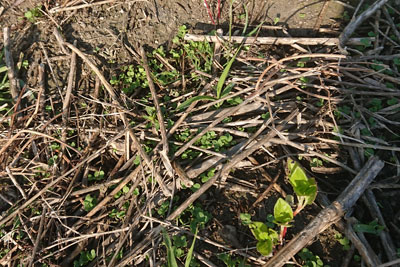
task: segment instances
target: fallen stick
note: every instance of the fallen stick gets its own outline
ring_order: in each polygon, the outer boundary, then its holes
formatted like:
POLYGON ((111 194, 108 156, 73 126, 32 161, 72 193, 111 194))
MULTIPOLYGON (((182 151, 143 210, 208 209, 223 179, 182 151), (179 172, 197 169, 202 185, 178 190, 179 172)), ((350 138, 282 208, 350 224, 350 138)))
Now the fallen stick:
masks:
POLYGON ((10 89, 10 93, 12 97, 14 103, 17 103, 17 101, 20 91, 19 84, 16 75, 12 53, 11 51, 12 45, 10 38, 10 30, 7 26, 3 29, 4 47, 4 53, 6 64, 8 71, 8 76, 10 89))
MULTIPOLYGON (((187 34, 184 36, 184 40, 189 41, 206 41, 215 43, 219 43, 225 41, 229 41, 236 43, 253 44, 260 45, 258 44, 281 45, 291 45, 295 44, 306 45, 314 45, 339 46, 339 38, 317 38, 295 37, 259 37, 225 36, 211 36, 203 35, 187 34)), ((347 45, 362 45, 362 41, 368 40, 372 42, 376 39, 373 37, 367 37, 363 38, 351 38, 345 41, 347 45)))
POLYGON ((311 241, 315 238, 315 236, 322 232, 332 224, 339 220, 355 203, 372 181, 378 174, 385 164, 376 157, 371 157, 363 168, 335 201, 330 205, 321 211, 307 226, 307 227, 298 234, 283 248, 274 255, 264 266, 273 267, 279 267, 284 265, 288 261, 311 241))

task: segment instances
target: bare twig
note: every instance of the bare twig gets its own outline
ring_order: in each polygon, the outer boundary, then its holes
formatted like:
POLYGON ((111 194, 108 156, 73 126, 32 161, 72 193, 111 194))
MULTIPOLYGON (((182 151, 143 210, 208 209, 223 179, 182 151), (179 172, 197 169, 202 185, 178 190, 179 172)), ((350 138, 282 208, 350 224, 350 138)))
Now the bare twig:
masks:
POLYGON ((13 175, 8 166, 6 167, 6 171, 10 179, 18 190, 19 190, 21 194, 26 201, 27 197, 27 196, 22 188, 19 184, 18 182, 13 175))
POLYGON ((42 214, 40 222, 39 228, 34 246, 34 250, 33 248, 31 259, 30 262, 28 266, 33 266, 35 256, 37 252, 39 247, 39 243, 41 239, 42 232, 43 230, 46 213, 47 212, 46 207, 47 206, 43 205, 42 214))
POLYGON ((14 103, 16 103, 20 92, 20 89, 18 79, 17 79, 15 70, 13 57, 11 52, 12 44, 10 38, 10 29, 6 26, 3 30, 4 45, 5 57, 6 65, 8 69, 8 77, 10 85, 10 92, 13 99, 14 103))

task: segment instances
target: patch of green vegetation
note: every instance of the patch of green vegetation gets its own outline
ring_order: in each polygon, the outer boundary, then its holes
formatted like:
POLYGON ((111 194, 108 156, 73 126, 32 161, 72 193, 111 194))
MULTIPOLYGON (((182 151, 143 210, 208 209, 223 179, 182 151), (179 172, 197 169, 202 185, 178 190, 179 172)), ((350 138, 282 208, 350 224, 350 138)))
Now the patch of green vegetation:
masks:
MULTIPOLYGON (((199 101, 211 101, 218 100, 228 95, 234 86, 234 83, 231 83, 224 87, 225 82, 229 74, 231 68, 236 58, 242 47, 242 45, 241 45, 237 48, 235 53, 227 63, 219 79, 215 90, 216 96, 214 97, 205 95, 197 96, 191 98, 182 103, 179 107, 178 105, 178 110, 181 110, 187 107, 193 103, 199 101)), ((220 102, 215 105, 216 108, 219 108, 223 103, 224 102, 220 102)))
POLYGON ((122 206, 120 210, 118 210, 115 208, 113 208, 109 214, 109 217, 118 220, 122 220, 124 218, 129 207, 129 203, 127 200, 122 206))
MULTIPOLYGON (((187 32, 187 27, 184 25, 179 27, 178 32, 175 38, 171 41, 176 45, 175 48, 171 49, 170 54, 176 59, 180 59, 184 55, 189 60, 196 70, 199 70, 207 73, 211 73, 212 66, 213 52, 213 48, 209 42, 205 42, 184 41, 184 37, 187 32)), ((198 75, 192 72, 192 78, 196 78, 198 75)))
POLYGON ((339 119, 343 118, 343 114, 348 115, 350 115, 352 110, 351 107, 347 106, 348 105, 344 105, 342 106, 338 106, 336 110, 334 111, 334 115, 339 119))
POLYGON ((74 260, 73 265, 75 267, 81 267, 85 266, 96 258, 96 251, 93 249, 89 250, 91 251, 83 251, 81 252, 78 260, 74 260))
POLYGON ((225 253, 221 254, 220 254, 217 256, 219 260, 220 260, 228 267, 249 267, 251 266, 245 263, 245 259, 241 259, 237 257, 234 257, 229 254, 225 253))
POLYGON ((97 204, 97 200, 96 197, 93 197, 89 194, 87 194, 84 200, 83 205, 84 206, 84 210, 88 212, 94 208, 97 204))
POLYGON ((335 233, 335 236, 334 236, 337 241, 342 245, 343 250, 347 251, 348 250, 350 249, 350 242, 347 238, 347 237, 344 236, 340 233, 339 232, 335 233))
POLYGON ((359 232, 367 233, 376 235, 380 235, 378 234, 385 229, 385 227, 379 224, 377 220, 374 220, 368 224, 364 224, 360 223, 354 224, 353 227, 354 231, 359 232))
POLYGON ((25 18, 32 23, 34 23, 37 19, 38 18, 42 16, 42 11, 41 13, 42 6, 40 5, 36 7, 31 9, 24 13, 25 18))
POLYGON ((298 203, 295 211, 292 210, 291 205, 292 201, 288 199, 289 201, 279 198, 274 205, 274 212, 273 216, 269 215, 268 218, 268 222, 252 221, 250 214, 242 213, 240 214, 240 218, 243 224, 249 227, 257 242, 256 248, 262 255, 267 256, 271 254, 274 248, 279 242, 282 243, 288 228, 296 215, 306 206, 314 202, 317 192, 317 188, 315 180, 307 177, 303 169, 295 162, 288 160, 289 180, 297 197, 298 203), (278 231, 274 230, 275 226, 279 226, 280 230, 278 235, 278 231))
POLYGON ((310 163, 310 167, 322 167, 323 165, 322 159, 321 161, 319 158, 312 158, 311 162, 310 163))
POLYGON ((316 267, 318 266, 329 267, 328 265, 324 265, 323 261, 321 259, 318 255, 314 255, 309 249, 305 248, 303 248, 297 255, 299 256, 302 261, 302 266, 305 267, 316 267))
POLYGON ((104 179, 105 173, 103 170, 99 170, 101 171, 96 171, 92 174, 88 174, 88 181, 100 181, 104 179))
MULTIPOLYGON (((164 228, 162 228, 163 237, 164 241, 164 245, 166 246, 167 252, 167 267, 178 267, 177 260, 183 257, 185 253, 185 249, 187 245, 186 237, 177 235, 173 237, 172 242, 170 237, 164 228)), ((195 233, 191 246, 188 251, 185 262, 185 267, 194 266, 196 267, 201 265, 193 258, 194 247, 198 231, 197 227, 195 233)))

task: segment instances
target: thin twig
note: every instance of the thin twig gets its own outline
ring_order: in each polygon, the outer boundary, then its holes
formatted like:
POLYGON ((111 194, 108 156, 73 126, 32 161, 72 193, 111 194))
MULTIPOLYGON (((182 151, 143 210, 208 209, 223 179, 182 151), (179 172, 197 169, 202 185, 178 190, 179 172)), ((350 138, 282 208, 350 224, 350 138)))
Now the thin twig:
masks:
POLYGON ((13 175, 8 166, 6 167, 6 171, 10 179, 15 186, 19 191, 24 199, 26 200, 27 198, 27 196, 22 188, 19 184, 18 182, 13 175))

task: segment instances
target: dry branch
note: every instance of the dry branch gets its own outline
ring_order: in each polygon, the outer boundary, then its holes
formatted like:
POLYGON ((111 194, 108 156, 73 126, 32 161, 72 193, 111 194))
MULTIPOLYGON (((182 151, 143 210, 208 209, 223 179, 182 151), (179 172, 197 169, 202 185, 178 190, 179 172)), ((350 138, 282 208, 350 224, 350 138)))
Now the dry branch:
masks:
MULTIPOLYGON (((226 42, 230 41, 236 43, 241 43, 257 45, 263 44, 272 45, 291 45, 295 44, 306 45, 314 45, 335 46, 339 45, 339 38, 325 38, 285 37, 259 37, 225 36, 212 36, 204 35, 186 34, 183 40, 190 41, 204 41, 216 43, 222 42, 226 42)), ((372 37, 366 37, 364 38, 352 38, 346 41, 346 45, 362 45, 362 40, 368 40, 372 42, 376 39, 372 37)))
POLYGON ((332 204, 324 209, 309 223, 305 229, 298 234, 282 249, 275 254, 268 262, 265 266, 271 267, 278 267, 282 266, 303 248, 319 234, 342 217, 355 203, 371 182, 377 176, 384 165, 384 163, 376 157, 371 157, 353 180, 332 204))
POLYGON ((10 38, 10 29, 6 26, 4 29, 3 27, 4 48, 5 53, 4 53, 7 69, 8 67, 8 76, 10 87, 10 92, 14 103, 16 103, 19 95, 20 91, 19 85, 14 66, 14 62, 11 50, 12 46, 12 44, 10 38))

